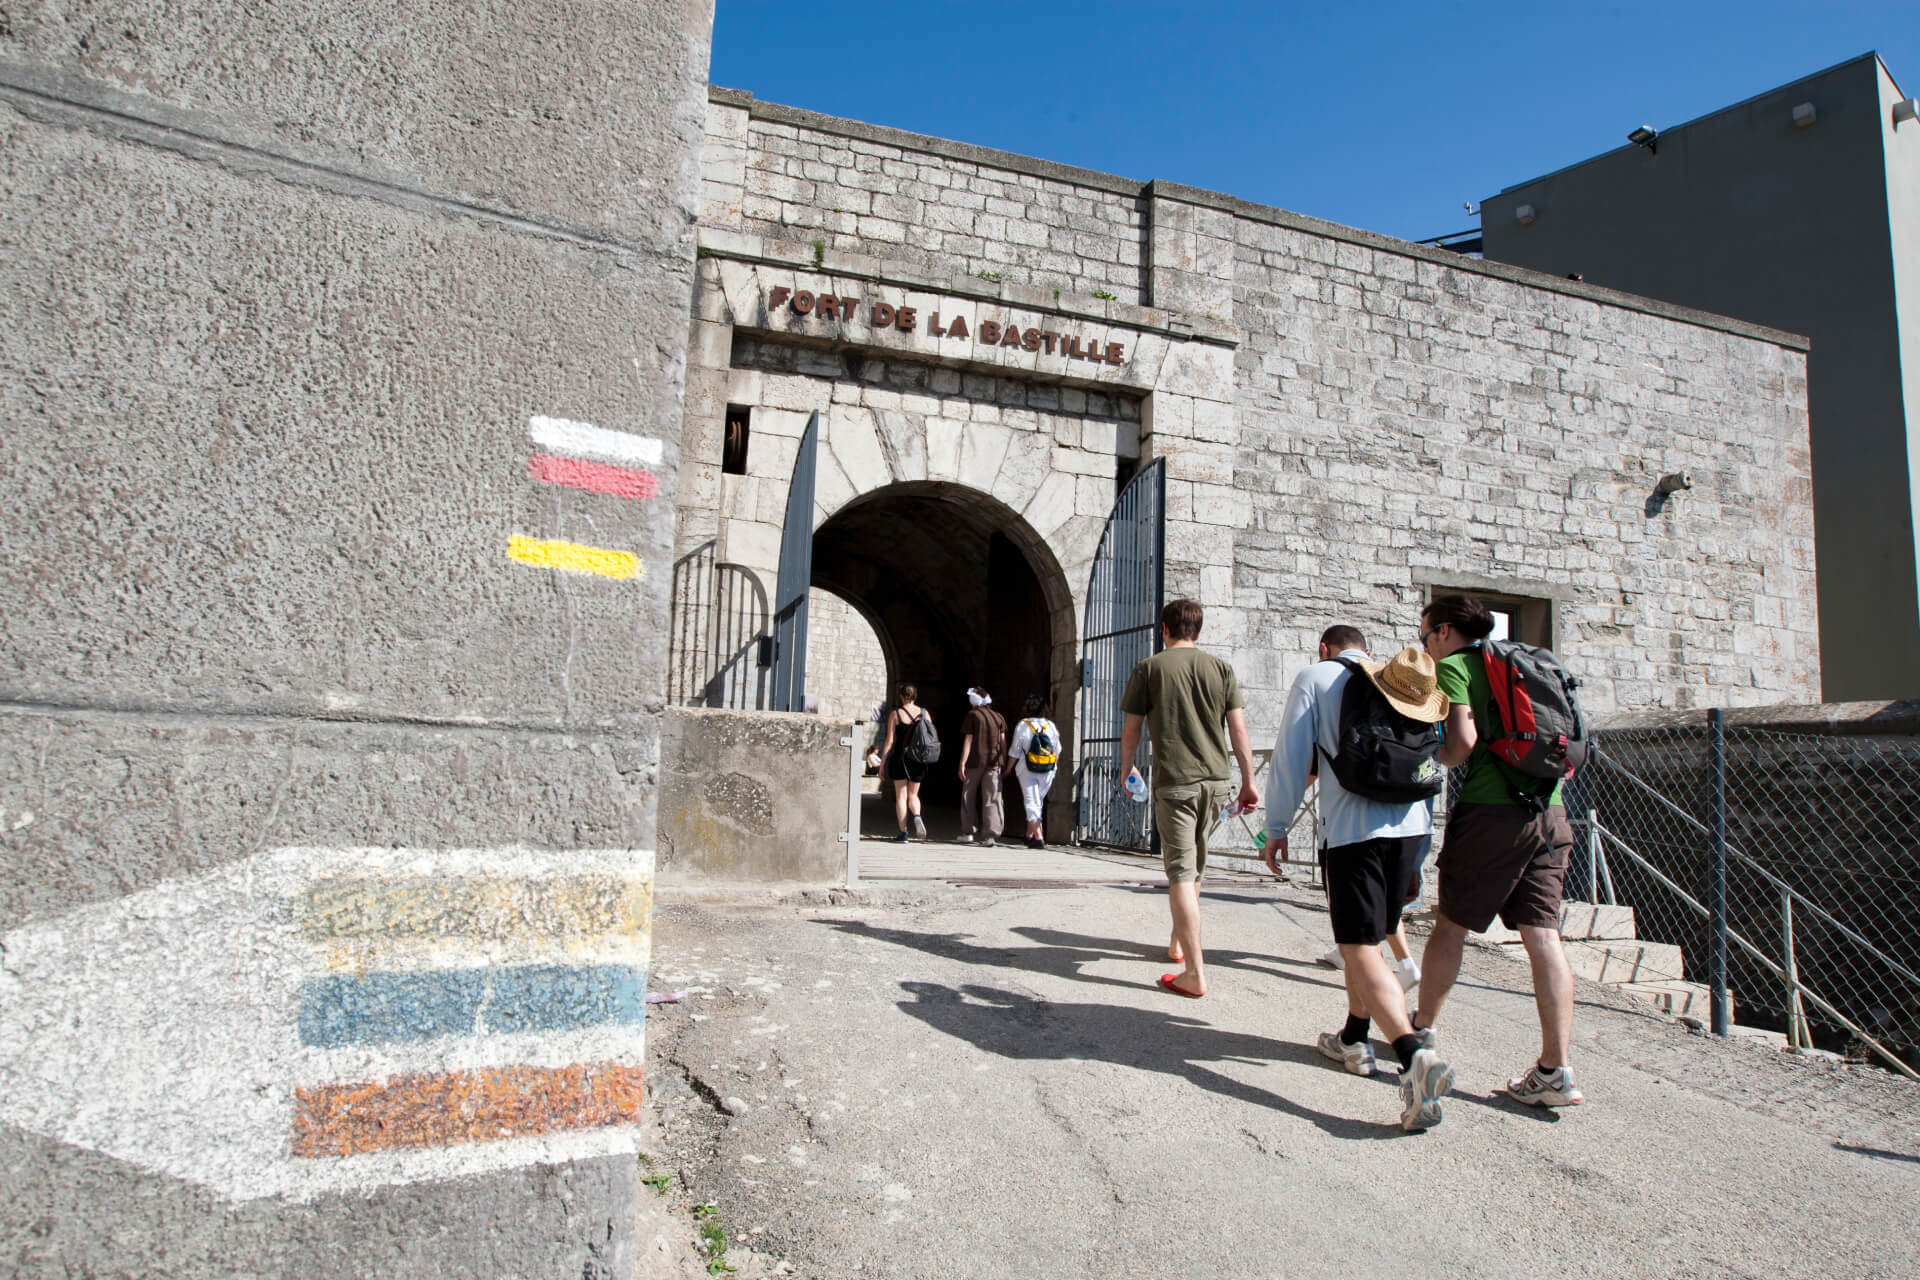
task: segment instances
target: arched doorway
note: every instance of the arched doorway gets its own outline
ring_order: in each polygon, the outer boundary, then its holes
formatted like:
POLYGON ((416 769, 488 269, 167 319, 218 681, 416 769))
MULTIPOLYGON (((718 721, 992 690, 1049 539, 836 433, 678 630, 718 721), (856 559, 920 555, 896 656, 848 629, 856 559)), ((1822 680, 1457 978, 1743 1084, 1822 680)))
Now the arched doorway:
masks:
MULTIPOLYGON (((984 685, 1011 722, 1027 694, 1041 694, 1070 744, 1076 620, 1068 583, 1050 548, 1017 513, 984 492, 948 482, 904 482, 869 491, 843 506, 813 532, 811 585, 844 599, 870 623, 887 661, 887 692, 903 681, 917 685, 947 748, 922 790, 929 806, 955 807, 960 793, 955 767, 968 685, 984 685)), ((1070 821, 1073 788, 1062 781, 1049 796, 1049 838, 1063 839, 1070 821)))

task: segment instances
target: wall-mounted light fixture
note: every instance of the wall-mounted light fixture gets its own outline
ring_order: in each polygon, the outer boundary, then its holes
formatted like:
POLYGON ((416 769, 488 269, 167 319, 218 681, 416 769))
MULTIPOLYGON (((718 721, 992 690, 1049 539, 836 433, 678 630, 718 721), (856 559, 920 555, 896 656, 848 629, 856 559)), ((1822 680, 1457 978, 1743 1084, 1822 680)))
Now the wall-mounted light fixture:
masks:
POLYGON ((1671 494, 1683 490, 1690 490, 1693 486, 1693 480, 1690 474, 1685 471, 1663 475, 1657 483, 1653 493, 1646 500, 1644 508, 1646 516, 1650 518, 1660 515, 1664 510, 1671 494))
POLYGON ((1795 128, 1805 128, 1810 126, 1815 122, 1817 114, 1815 106, 1812 102, 1804 102, 1792 108, 1792 118, 1795 128))
POLYGON ((1532 204, 1521 204, 1514 209, 1514 218, 1516 222, 1522 225, 1532 224, 1536 219, 1536 210, 1532 204))
POLYGON ((1666 474, 1659 481, 1656 487, 1656 493, 1662 496, 1666 496, 1681 490, 1690 490, 1693 486, 1693 481, 1690 473, 1682 472, 1666 474))
POLYGON ((1903 122, 1915 120, 1920 117, 1920 99, 1908 98, 1894 103, 1891 112, 1892 124, 1896 128, 1903 122))
POLYGON ((1647 149, 1650 154, 1657 154, 1657 145, 1658 131, 1649 125, 1642 124, 1629 133, 1627 137, 1629 142, 1647 149))

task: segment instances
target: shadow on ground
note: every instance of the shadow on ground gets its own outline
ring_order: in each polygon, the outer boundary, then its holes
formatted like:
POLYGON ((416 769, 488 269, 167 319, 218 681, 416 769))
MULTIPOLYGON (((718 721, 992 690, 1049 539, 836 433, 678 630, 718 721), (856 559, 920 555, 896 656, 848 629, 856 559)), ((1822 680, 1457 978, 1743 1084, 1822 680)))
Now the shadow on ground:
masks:
MULTIPOLYGON (((982 1050, 1015 1060, 1101 1061, 1174 1076, 1213 1093, 1295 1116, 1342 1140, 1369 1140, 1405 1136, 1397 1126, 1323 1113, 1265 1088, 1239 1081, 1205 1064, 1230 1062, 1250 1065, 1287 1064, 1315 1071, 1335 1069, 1310 1046, 1224 1030, 1168 1007, 1059 1002, 979 983, 953 987, 934 982, 904 981, 899 985, 913 998, 899 1004, 903 1012, 982 1050)), ((998 967, 1092 984, 1151 991, 1141 983, 1086 973, 1084 966, 1104 959, 1138 960, 1155 952, 1133 944, 1040 928, 1015 930, 1038 944, 1030 947, 983 947, 962 934, 934 934, 875 926, 862 921, 822 920, 841 932, 902 946, 966 964, 998 967)), ((1256 953, 1208 950, 1208 964, 1340 990, 1339 984, 1277 967, 1296 963, 1256 953)), ((1394 1087, 1395 1076, 1374 1076, 1379 1086, 1394 1087)))

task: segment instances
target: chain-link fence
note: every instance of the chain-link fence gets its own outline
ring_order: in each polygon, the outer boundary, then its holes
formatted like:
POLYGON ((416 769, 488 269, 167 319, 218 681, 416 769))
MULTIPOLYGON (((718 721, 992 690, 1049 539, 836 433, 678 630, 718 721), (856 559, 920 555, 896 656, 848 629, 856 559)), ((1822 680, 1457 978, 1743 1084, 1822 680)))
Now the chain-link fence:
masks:
POLYGON ((1639 940, 1677 945, 1687 981, 1714 984, 1718 951, 1735 1021, 1785 1032, 1792 1043, 1878 1058, 1911 1074, 1920 1058, 1920 738, 1878 736, 1833 736, 1742 726, 1725 727, 1717 751, 1711 723, 1599 732, 1591 762, 1566 790, 1565 801, 1578 838, 1566 897, 1632 906, 1639 940))

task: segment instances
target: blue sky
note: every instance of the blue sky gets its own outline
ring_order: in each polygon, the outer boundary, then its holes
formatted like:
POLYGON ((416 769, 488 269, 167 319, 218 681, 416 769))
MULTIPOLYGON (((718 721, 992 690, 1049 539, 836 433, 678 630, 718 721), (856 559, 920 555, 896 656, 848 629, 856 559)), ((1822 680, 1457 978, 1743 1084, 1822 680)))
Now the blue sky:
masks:
POLYGON ((1279 4, 1233 3, 1143 4, 1074 0, 1052 3, 770 3, 765 0, 717 0, 711 80, 759 98, 1137 178, 1179 182, 1415 240, 1478 225, 1462 203, 1617 146, 1637 123, 1669 127, 1863 53, 1877 50, 1907 94, 1920 93, 1920 20, 1907 5, 1816 0, 1646 5, 1279 4))

